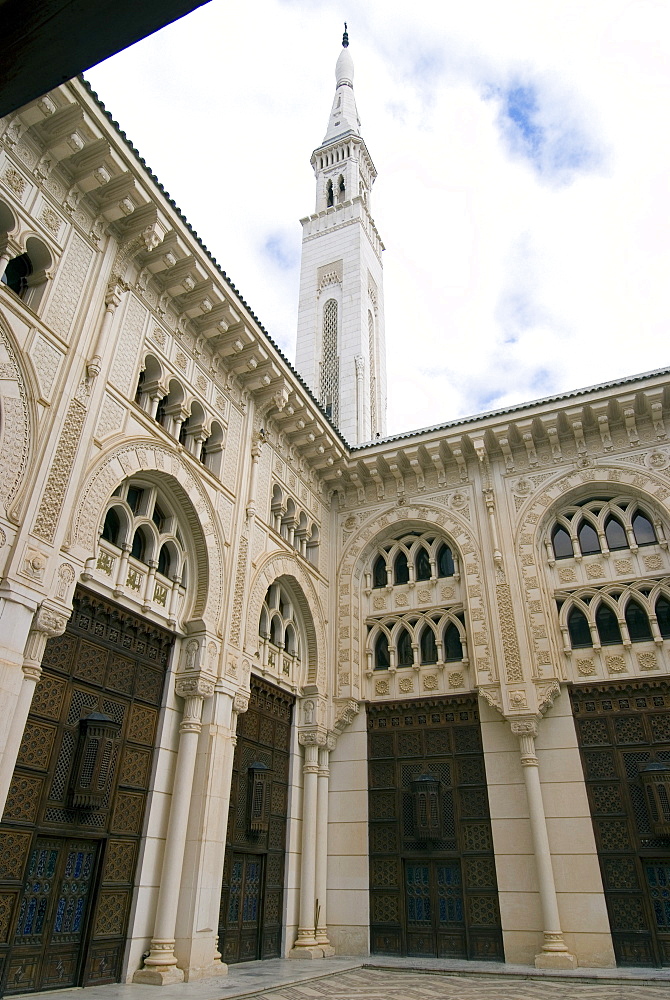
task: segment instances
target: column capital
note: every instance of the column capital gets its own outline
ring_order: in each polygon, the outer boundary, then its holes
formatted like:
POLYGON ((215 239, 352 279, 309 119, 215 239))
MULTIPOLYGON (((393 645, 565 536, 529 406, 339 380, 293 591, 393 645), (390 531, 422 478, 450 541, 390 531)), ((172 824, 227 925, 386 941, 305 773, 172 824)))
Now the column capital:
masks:
POLYGON ((537 767, 539 762, 536 753, 535 746, 535 742, 538 732, 538 720, 535 716, 509 720, 512 732, 519 738, 521 757, 521 762, 523 767, 537 767))
POLYGON ((44 633, 49 637, 55 637, 63 634, 71 614, 61 609, 55 609, 43 603, 40 605, 35 613, 31 627, 32 630, 44 633))
POLYGON ((322 747, 327 747, 328 735, 325 730, 313 728, 303 730, 298 733, 298 740, 300 745, 307 747, 311 746, 322 747))
POLYGON ((202 672, 196 672, 198 673, 178 675, 175 680, 175 692, 178 696, 186 699, 197 698, 203 700, 212 696, 214 692, 214 678, 202 672))

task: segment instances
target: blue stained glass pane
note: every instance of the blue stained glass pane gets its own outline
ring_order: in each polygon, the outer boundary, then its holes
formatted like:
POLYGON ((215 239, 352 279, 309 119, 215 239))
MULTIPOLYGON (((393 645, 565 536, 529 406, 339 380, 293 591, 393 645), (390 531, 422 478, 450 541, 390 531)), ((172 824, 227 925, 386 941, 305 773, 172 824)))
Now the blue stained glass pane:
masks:
POLYGON ((35 893, 39 893, 41 888, 41 883, 39 882, 34 882, 31 888, 31 891, 35 893))
POLYGON ((77 852, 76 857, 74 869, 74 877, 79 878, 82 870, 84 857, 84 852, 77 852))
POLYGON ((37 851, 32 851, 30 861, 28 872, 28 877, 32 877, 35 872, 38 853, 37 851))
POLYGON ((72 930, 76 933, 80 928, 83 914, 85 899, 80 897, 77 902, 73 924, 72 930))
POLYGON ((239 918, 239 896, 237 893, 233 894, 231 893, 229 904, 229 912, 228 917, 229 921, 234 921, 236 922, 239 918))
POLYGON ((23 922, 27 903, 25 896, 21 903, 20 912, 18 922, 18 934, 22 933, 23 922))
POLYGON ((86 855, 84 864, 83 873, 84 878, 88 879, 91 871, 91 867, 93 858, 93 853, 91 852, 86 855))
POLYGON ((49 852, 49 857, 46 872, 46 876, 50 879, 53 875, 55 870, 58 854, 58 850, 53 850, 49 852))
POLYGON ((72 928, 72 922, 75 902, 74 898, 70 897, 67 902, 67 906, 65 915, 64 920, 64 927, 65 931, 70 931, 72 928))
POLYGON ((39 903, 36 922, 35 925, 35 933, 39 935, 42 931, 47 907, 47 897, 42 897, 39 903))
POLYGON ((64 897, 61 896, 58 901, 54 926, 54 930, 58 933, 62 931, 63 917, 65 910, 66 901, 64 897))
POLYGON ((34 897, 29 900, 24 929, 24 934, 32 934, 33 926, 36 910, 37 902, 34 897))
POLYGON ((39 856, 37 866, 37 874, 40 878, 44 874, 47 856, 47 850, 39 850, 39 856))
POLYGON ((70 878, 72 874, 73 867, 75 855, 75 852, 69 852, 68 854, 64 876, 66 878, 70 878))

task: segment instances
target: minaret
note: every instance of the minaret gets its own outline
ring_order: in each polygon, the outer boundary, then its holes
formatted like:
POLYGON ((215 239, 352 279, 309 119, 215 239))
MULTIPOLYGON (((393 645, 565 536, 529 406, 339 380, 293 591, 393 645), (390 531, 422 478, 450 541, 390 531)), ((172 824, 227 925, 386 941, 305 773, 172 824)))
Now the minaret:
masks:
POLYGON ((377 173, 362 137, 353 88, 353 65, 345 23, 343 47, 336 64, 336 91, 325 137, 310 159, 316 178, 316 213, 301 220, 303 235, 296 360, 298 370, 348 442, 353 445, 376 439, 386 433, 386 377, 382 272, 382 252, 384 248, 370 212, 370 192, 377 173))

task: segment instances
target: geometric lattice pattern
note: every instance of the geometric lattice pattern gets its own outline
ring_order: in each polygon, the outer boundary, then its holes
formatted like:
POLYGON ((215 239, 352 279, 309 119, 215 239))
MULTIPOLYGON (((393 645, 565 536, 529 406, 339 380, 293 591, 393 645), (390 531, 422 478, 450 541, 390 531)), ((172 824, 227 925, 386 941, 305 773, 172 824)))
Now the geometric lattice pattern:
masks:
POLYGON ((329 299, 324 306, 323 319, 320 401, 336 425, 339 419, 339 375, 338 338, 338 305, 335 299, 329 299))

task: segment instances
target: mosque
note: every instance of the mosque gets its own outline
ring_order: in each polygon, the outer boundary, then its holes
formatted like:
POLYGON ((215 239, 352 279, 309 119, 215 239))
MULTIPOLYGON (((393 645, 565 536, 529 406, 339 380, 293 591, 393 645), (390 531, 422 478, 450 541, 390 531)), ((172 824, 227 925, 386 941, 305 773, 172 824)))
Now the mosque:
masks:
POLYGON ((432 956, 536 965, 546 969, 670 964, 670 400, 667 369, 387 438, 382 241, 372 214, 375 167, 360 129, 353 87, 353 63, 345 34, 325 136, 312 155, 317 201, 303 228, 297 355, 294 368, 82 78, 72 80, 0 121, 0 748, 0 985, 6 995, 130 980, 155 986, 223 974, 230 963, 281 956, 322 962, 332 955, 432 956))

